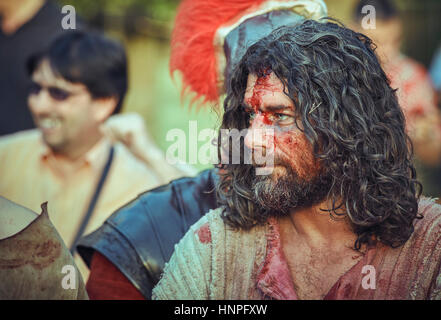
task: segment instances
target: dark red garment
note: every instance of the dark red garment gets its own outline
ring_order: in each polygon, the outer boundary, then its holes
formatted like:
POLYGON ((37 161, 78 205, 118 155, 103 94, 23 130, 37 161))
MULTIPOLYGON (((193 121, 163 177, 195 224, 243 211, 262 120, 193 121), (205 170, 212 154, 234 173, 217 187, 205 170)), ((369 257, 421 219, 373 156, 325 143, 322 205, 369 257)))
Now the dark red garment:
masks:
POLYGON ((91 300, 144 300, 145 298, 121 272, 105 257, 95 250, 92 258, 89 278, 86 285, 86 289, 91 300))

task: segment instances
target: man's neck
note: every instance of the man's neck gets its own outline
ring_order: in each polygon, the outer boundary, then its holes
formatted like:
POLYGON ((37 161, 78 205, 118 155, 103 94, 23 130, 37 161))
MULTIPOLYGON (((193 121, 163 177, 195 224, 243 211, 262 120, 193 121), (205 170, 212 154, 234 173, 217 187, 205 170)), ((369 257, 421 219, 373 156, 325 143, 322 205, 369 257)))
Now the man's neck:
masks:
POLYGON ((77 145, 76 146, 61 150, 52 150, 55 157, 60 160, 64 160, 67 162, 74 163, 83 158, 84 158, 87 153, 103 138, 103 134, 101 132, 97 132, 96 134, 89 136, 86 141, 77 145))
POLYGON ((13 0, 6 3, 1 9, 2 22, 1 27, 5 34, 13 34, 23 25, 34 17, 44 4, 44 0, 13 0))
MULTIPOLYGON (((296 237, 302 238, 311 247, 320 247, 324 246, 337 248, 353 244, 356 238, 356 236, 350 227, 348 220, 344 216, 333 219, 328 211, 322 211, 325 209, 329 209, 328 200, 312 207, 291 211, 289 219, 292 224, 296 237)), ((343 212, 340 208, 337 212, 343 212)))

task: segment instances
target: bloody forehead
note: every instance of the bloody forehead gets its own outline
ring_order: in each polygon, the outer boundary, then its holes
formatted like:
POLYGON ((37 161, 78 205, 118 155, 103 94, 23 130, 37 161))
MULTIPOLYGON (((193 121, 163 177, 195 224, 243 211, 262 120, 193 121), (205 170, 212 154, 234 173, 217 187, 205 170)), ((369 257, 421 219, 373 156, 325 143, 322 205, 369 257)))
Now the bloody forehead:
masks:
POLYGON ((245 103, 253 109, 257 109, 262 106, 262 99, 263 95, 269 91, 277 92, 275 91, 281 91, 280 82, 277 82, 278 78, 270 71, 266 71, 259 75, 254 75, 256 78, 255 82, 252 85, 252 92, 250 96, 249 92, 251 85, 247 86, 247 90, 248 94, 245 95, 245 103))
POLYGON ((245 108, 253 109, 255 112, 262 110, 275 112, 286 108, 293 110, 295 106, 293 101, 285 91, 285 85, 271 70, 258 74, 251 73, 248 77, 247 86, 243 102, 245 108))

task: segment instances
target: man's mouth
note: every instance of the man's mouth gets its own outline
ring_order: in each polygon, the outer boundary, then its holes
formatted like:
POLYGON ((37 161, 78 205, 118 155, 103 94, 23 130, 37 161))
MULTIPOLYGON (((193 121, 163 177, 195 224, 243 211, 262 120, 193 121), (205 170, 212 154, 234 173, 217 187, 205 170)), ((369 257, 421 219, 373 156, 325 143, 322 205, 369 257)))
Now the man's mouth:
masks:
POLYGON ((57 118, 48 117, 44 118, 41 118, 38 123, 40 128, 44 130, 53 130, 58 128, 61 127, 61 120, 57 118))

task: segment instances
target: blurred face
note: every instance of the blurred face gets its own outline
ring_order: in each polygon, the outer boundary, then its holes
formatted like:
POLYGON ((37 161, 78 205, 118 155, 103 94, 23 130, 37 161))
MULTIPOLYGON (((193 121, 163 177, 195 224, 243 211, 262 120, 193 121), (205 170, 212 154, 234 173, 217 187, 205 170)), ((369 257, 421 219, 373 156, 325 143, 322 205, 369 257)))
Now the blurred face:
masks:
POLYGON ((250 114, 250 124, 248 133, 245 138, 245 145, 256 154, 265 154, 267 158, 269 153, 273 153, 274 159, 274 166, 268 175, 254 176, 253 186, 255 190, 255 199, 262 207, 284 213, 294 207, 301 207, 311 205, 321 200, 324 196, 321 190, 324 186, 320 183, 321 175, 321 168, 313 154, 311 145, 299 128, 301 128, 300 120, 296 123, 293 101, 283 92, 284 88, 283 84, 272 71, 265 76, 259 77, 253 74, 249 74, 246 92, 244 96, 244 106, 250 114), (271 134, 265 134, 268 130, 271 134))
POLYGON ((31 76, 33 82, 28 99, 28 104, 32 114, 36 126, 41 130, 44 141, 52 150, 62 153, 71 151, 79 146, 86 144, 97 135, 100 119, 97 113, 97 101, 94 101, 88 90, 83 84, 77 83, 72 83, 54 74, 47 60, 43 60, 31 76))

